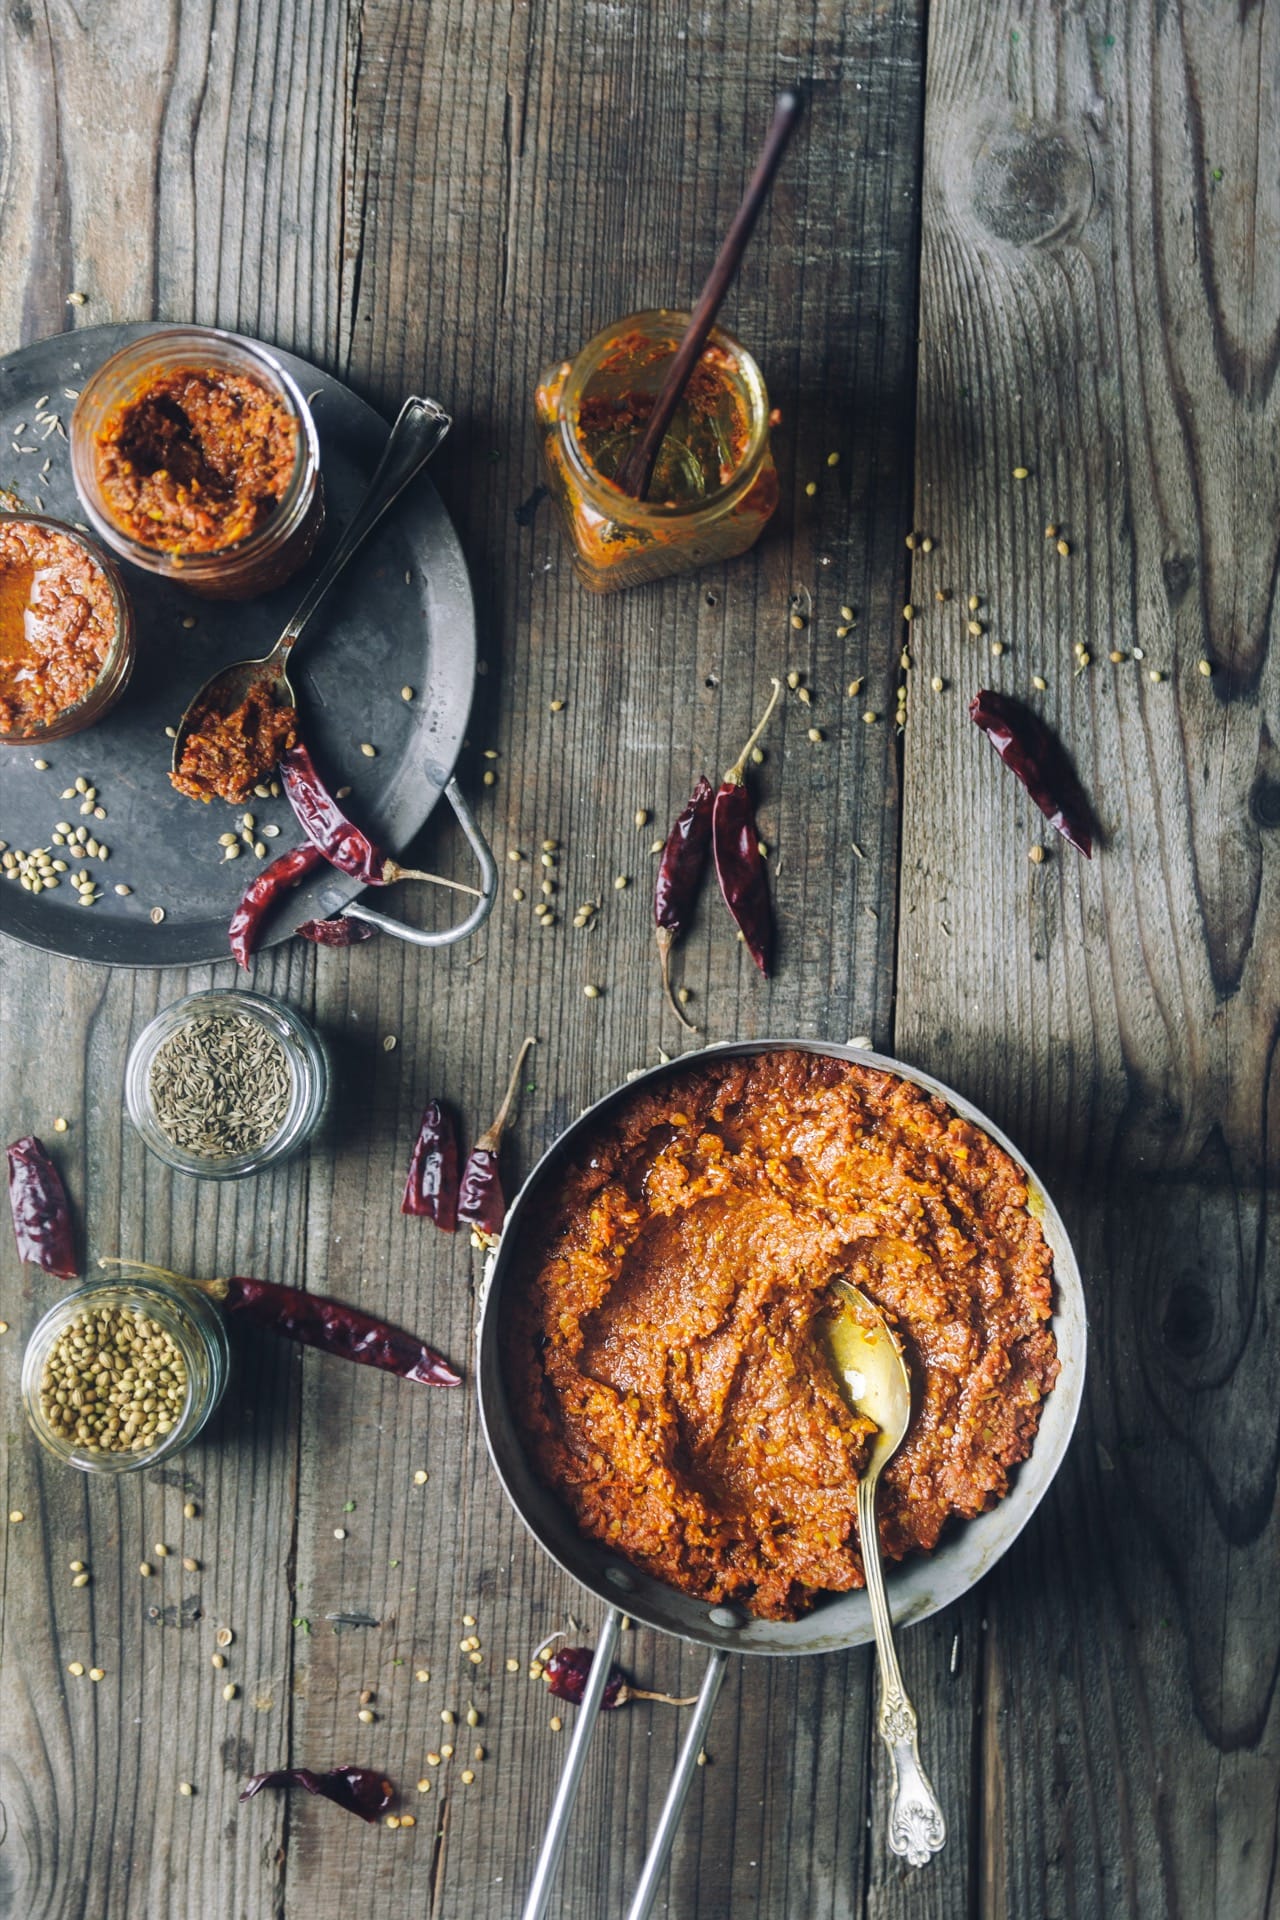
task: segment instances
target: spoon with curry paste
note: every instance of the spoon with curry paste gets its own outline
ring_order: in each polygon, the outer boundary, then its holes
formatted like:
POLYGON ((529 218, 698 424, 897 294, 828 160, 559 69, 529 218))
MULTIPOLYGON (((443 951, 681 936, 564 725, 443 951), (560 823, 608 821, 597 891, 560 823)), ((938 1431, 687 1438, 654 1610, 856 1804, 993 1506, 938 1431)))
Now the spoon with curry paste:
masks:
POLYGON ((889 1849, 918 1868, 946 1843, 946 1821, 919 1759, 917 1716, 904 1687, 895 1652, 880 1555, 874 1503, 880 1474, 905 1437, 911 1414, 911 1380, 903 1354, 882 1313, 860 1289, 840 1277, 831 1283, 838 1304, 825 1324, 827 1348, 837 1382, 854 1410, 874 1422, 878 1430, 857 1493, 858 1526, 877 1649, 881 1685, 877 1728, 893 1762, 894 1786, 890 1804, 889 1849))

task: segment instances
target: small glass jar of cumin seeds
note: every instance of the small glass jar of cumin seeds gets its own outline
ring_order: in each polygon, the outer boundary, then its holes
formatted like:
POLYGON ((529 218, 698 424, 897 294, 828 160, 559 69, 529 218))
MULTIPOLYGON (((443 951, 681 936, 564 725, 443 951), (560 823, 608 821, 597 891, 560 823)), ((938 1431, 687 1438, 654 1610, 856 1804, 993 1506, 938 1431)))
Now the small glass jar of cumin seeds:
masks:
POLYGON ((312 1137, 327 1111, 332 1077, 328 1052, 319 1036, 294 1009, 270 997, 235 989, 196 992, 162 1011, 141 1034, 129 1056, 125 1079, 126 1105, 135 1126, 148 1148, 174 1170, 205 1179, 234 1179, 257 1173, 299 1151, 312 1137))
POLYGON ((229 1343, 219 1307, 197 1289, 151 1278, 91 1282, 58 1301, 37 1324, 24 1354, 21 1389, 28 1420, 41 1443, 57 1458, 86 1472, 117 1473, 148 1467, 186 1447, 206 1423, 223 1395, 229 1368, 229 1343))

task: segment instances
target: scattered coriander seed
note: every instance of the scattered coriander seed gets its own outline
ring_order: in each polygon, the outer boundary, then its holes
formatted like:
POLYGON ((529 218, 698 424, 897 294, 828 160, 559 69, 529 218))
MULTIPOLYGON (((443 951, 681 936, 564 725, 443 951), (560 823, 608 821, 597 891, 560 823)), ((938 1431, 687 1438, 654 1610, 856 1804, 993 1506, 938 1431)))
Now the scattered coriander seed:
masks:
POLYGON ((258 840, 253 843, 252 850, 255 856, 260 859, 265 858, 267 849, 264 841, 258 840))
POLYGON ((83 795, 87 793, 89 789, 89 783, 85 777, 81 775, 76 777, 74 782, 72 791, 79 794, 83 795))
POLYGON ((178 1790, 179 1794, 184 1797, 192 1797, 194 1793, 194 1785, 186 1780, 179 1783, 178 1790))
POLYGON ((818 728, 814 727, 807 730, 807 737, 810 742, 816 744, 821 743, 824 738, 822 730, 818 728))
POLYGON ((432 1789, 432 1783, 429 1778, 423 1777, 418 1780, 417 1785, 417 1790, 419 1794, 424 1794, 429 1793, 432 1789))
POLYGON ((1043 691, 1047 690, 1047 682, 1042 676, 1038 675, 1032 677, 1032 684, 1035 689, 1039 691, 1043 691))
POLYGON ((549 710, 554 713, 558 713, 564 710, 565 705, 565 701, 559 697, 550 701, 549 706, 549 710))
POLYGON ((438 1767, 441 1762, 441 1755, 437 1752, 429 1751, 426 1756, 428 1766, 433 1767, 438 1767))
POLYGON ((125 897, 131 895, 132 891, 131 887, 123 883, 119 883, 114 886, 114 891, 118 896, 125 897))
POLYGON ((806 625, 806 620, 802 615, 797 612, 790 615, 790 625, 793 630, 800 631, 804 629, 806 625))
MULTIPOLYGON (((335 797, 340 800, 350 797, 353 790, 351 784, 339 786, 336 790, 335 797)), ((278 797, 278 783, 272 782, 272 791, 273 797, 278 797)))
POLYGON ((69 1571, 73 1573, 79 1573, 86 1570, 84 1561, 78 1560, 74 1560, 68 1563, 69 1571))
POLYGON ((1149 670, 1148 677, 1151 682, 1157 684, 1163 680, 1163 675, 1160 669, 1153 668, 1149 670))
POLYGON ((1142 661, 1145 657, 1144 649, 1140 646, 1135 645, 1132 651, 1133 657, 1136 661, 1142 661))
POLYGON ((152 1577, 153 1569, 150 1563, 146 1561, 141 1561, 138 1569, 140 1577, 147 1578, 152 1577))
POLYGON ((339 1541, 344 1541, 347 1537, 347 1530, 341 1527, 333 1528, 333 1537, 339 1541))
POLYGON ((451 1725, 455 1724, 455 1713, 450 1709, 447 1708, 442 1710, 440 1715, 441 1723, 445 1725, 451 1725))
POLYGON ((1205 677, 1211 677, 1214 671, 1213 663, 1208 658, 1203 658, 1198 661, 1197 668, 1198 673, 1205 677))
POLYGON ((629 876, 624 874, 620 874, 615 877, 613 885, 615 890, 622 891, 629 885, 629 876))
POLYGON ((1056 543, 1056 549, 1059 555, 1065 558, 1070 556, 1071 548, 1066 539, 1059 538, 1056 543))
POLYGON ((793 691, 797 690, 800 684, 800 676, 797 671, 793 670, 787 673, 786 680, 788 688, 793 691))
POLYGON ((399 1816, 401 1828, 412 1828, 416 1826, 416 1817, 411 1814, 407 1813, 399 1816))
POLYGON ((561 1731, 563 1726, 563 1720, 559 1715, 555 1715, 550 1718, 549 1727, 551 1731, 557 1733, 561 1731))
POLYGON ((911 657, 909 649, 905 647, 901 651, 899 660, 900 668, 905 671, 911 667, 911 657))
MULTIPOLYGON (((389 1034, 383 1037, 382 1045, 384 1052, 388 1052, 394 1051, 398 1043, 396 1034, 389 1034)), ((343 1510, 351 1510, 349 1506, 343 1510)))
POLYGON ((852 629, 847 625, 843 624, 836 627, 836 636, 842 639, 847 638, 852 629))
POLYGON ((1020 465, 1013 468, 1013 476, 1015 480, 1022 481, 1029 477, 1029 469, 1025 466, 1020 465))
POLYGON ((235 1636, 233 1630, 228 1626, 221 1626, 215 1634, 216 1645, 220 1648, 225 1648, 232 1644, 235 1636))
POLYGON ((812 696, 809 688, 802 685, 797 691, 797 697, 802 704, 810 705, 812 696))
POLYGON ((971 612, 976 612, 981 605, 979 596, 975 594, 971 594, 968 599, 968 607, 971 612))
POLYGON ((420 1468, 414 1472, 413 1479, 413 1483, 417 1486, 421 1486, 427 1483, 429 1476, 426 1470, 420 1468))
POLYGON ((866 710, 862 715, 862 719, 864 723, 870 725, 875 723, 878 719, 878 713, 873 710, 866 710))
POLYGON ((921 551, 927 554, 932 551, 935 543, 932 537, 926 536, 921 543, 921 551))
POLYGON ((934 675, 931 681, 932 690, 936 692, 941 692, 945 689, 946 683, 942 676, 934 675))
POLYGON ((544 879, 540 884, 540 893, 545 897, 553 896, 556 892, 556 885, 551 879, 544 879))
POLYGON ((911 551, 914 551, 916 546, 916 537, 913 531, 906 536, 905 541, 906 548, 911 551))
POLYGON ((522 902, 526 897, 525 889, 518 886, 512 889, 512 898, 518 902, 522 902))
POLYGON ((453 1744, 444 1743, 440 1750, 441 1758, 446 1760, 452 1758, 455 1750, 453 1744))
POLYGON ((700 1767, 704 1767, 709 1764, 709 1757, 704 1747, 699 1752, 696 1759, 696 1765, 700 1767))
POLYGON ((996 640, 991 643, 990 650, 993 657, 1001 657, 1005 651, 1005 647, 1003 642, 996 640))
POLYGON ((817 487, 815 482, 809 481, 805 486, 804 490, 806 495, 810 497, 816 495, 817 487))
POLYGON ((601 994, 601 990, 599 986, 592 983, 585 985, 583 991, 585 997, 591 1000, 598 999, 601 994))
POLYGON ((840 454, 836 451, 831 451, 827 457, 827 466, 832 469, 839 464, 840 454))
POLYGON ((678 990, 677 997, 681 1005, 687 1005, 691 997, 691 990, 687 987, 682 987, 678 990))
POLYGON ((946 604, 950 597, 949 591, 942 588, 937 588, 934 595, 935 601, 939 604, 946 604))
POLYGON ((528 1670, 528 1675, 531 1680, 536 1680, 542 1676, 544 1670, 543 1663, 536 1659, 530 1662, 528 1670))
POLYGON ((473 1749, 472 1759, 479 1762, 484 1760, 486 1756, 486 1750, 483 1745, 477 1744, 473 1749))
POLYGON ((96 1683, 99 1682, 105 1678, 105 1670, 98 1667, 94 1667, 89 1670, 89 1678, 96 1683))
POLYGON ((1120 664, 1124 663, 1126 656, 1122 650, 1114 649, 1109 652, 1109 659, 1112 664, 1120 664))
POLYGON ((199 1509, 194 1501, 188 1501, 184 1506, 183 1511, 184 1517, 189 1519, 197 1517, 199 1509))
POLYGON ((394 1814, 390 1814, 385 1817, 385 1824, 388 1829, 397 1830, 401 1827, 401 1821, 400 1817, 394 1814))
POLYGON ((199 1563, 196 1558, 189 1556, 184 1556, 182 1563, 184 1570, 193 1573, 199 1571, 199 1563))
POLYGON ((25 1518, 24 1512, 19 1509, 12 1509, 7 1516, 11 1524, 18 1524, 23 1522, 25 1518))
POLYGON ((1056 539, 1058 530, 1056 524, 1052 523, 1047 523, 1044 529, 1044 537, 1049 540, 1056 539))
POLYGON ((405 684, 401 689, 401 699, 407 702, 411 701, 414 697, 414 690, 412 686, 405 684))
POLYGON ((492 769, 486 769, 482 776, 482 783, 489 788, 496 784, 497 775, 492 769))
POLYGON ((377 750, 371 743, 365 742, 360 744, 360 751, 364 757, 372 758, 376 756, 377 750))
POLYGON ((424 1668, 416 1669, 415 1676, 416 1681, 420 1683, 427 1683, 430 1679, 430 1671, 424 1668))
MULTIPOLYGON (((86 1586, 90 1583, 91 1575, 86 1571, 75 1574, 72 1579, 71 1584, 73 1588, 82 1588, 86 1586)), ((17 1517, 21 1518, 21 1514, 17 1517)))
POLYGON ((166 737, 173 739, 177 739, 177 729, 170 725, 164 728, 166 737))
POLYGON ((1045 850, 1043 846, 1039 844, 1033 844, 1028 851, 1028 857, 1031 863, 1038 865, 1044 861, 1045 857, 1045 850))
POLYGON ((665 842, 661 840, 654 840, 649 847, 650 856, 660 854, 664 851, 665 842))
POLYGON ((649 810, 642 808, 635 810, 634 819, 634 824, 636 828, 641 828, 648 824, 650 817, 649 810))
POLYGON ((467 1726, 474 1728, 480 1724, 480 1715, 474 1706, 469 1706, 465 1717, 467 1726))
POLYGON ((483 1653, 478 1650, 474 1650, 468 1655, 471 1664, 479 1666, 483 1660, 483 1653))
POLYGON ((468 1785, 473 1784, 476 1776, 472 1769, 468 1768, 462 1771, 460 1776, 462 1783, 468 1785))
POLYGON ((862 678, 855 678, 848 683, 847 692, 847 697, 854 698, 861 692, 863 684, 862 678))
POLYGON ((67 1670, 73 1677, 83 1677, 86 1671, 83 1663, 77 1660, 69 1663, 67 1670))
POLYGON ((846 605, 840 606, 840 613, 841 619, 847 622, 852 622, 855 618, 855 611, 852 606, 846 605))
POLYGON ((359 1722, 366 1725, 374 1723, 376 1717, 373 1711, 367 1707, 362 1707, 357 1714, 357 1718, 359 1722))
MULTIPOLYGON (((764 751, 759 745, 752 748, 750 757, 754 764, 763 764, 766 756, 764 751)), ((661 842, 658 849, 661 849, 661 842)))
POLYGON ((971 619, 966 624, 968 634, 973 637, 981 637, 984 631, 983 627, 979 621, 975 619, 971 619))
POLYGON ((9 1329, 9 1322, 0 1319, 0 1335, 8 1334, 9 1329))
POLYGON ((915 613, 914 607, 911 603, 907 603, 902 610, 902 616, 905 622, 909 623, 913 620, 915 613))
POLYGON ((513 1657, 508 1657, 505 1663, 506 1671, 514 1674, 519 1672, 520 1668, 520 1664, 519 1660, 513 1657))
POLYGON ((57 1116, 53 1123, 53 1130, 58 1133, 65 1133, 68 1129, 68 1122, 64 1116, 57 1116))
POLYGON ((238 1694, 238 1688, 235 1682, 229 1682, 222 1688, 222 1697, 224 1701, 229 1702, 234 1701, 238 1694))
POLYGON ((42 758, 38 758, 33 761, 33 766, 36 770, 43 771, 48 770, 49 766, 49 762, 42 758))
POLYGON ((162 1542, 158 1542, 154 1544, 153 1550, 156 1557, 162 1559, 168 1556, 170 1552, 168 1545, 162 1542))

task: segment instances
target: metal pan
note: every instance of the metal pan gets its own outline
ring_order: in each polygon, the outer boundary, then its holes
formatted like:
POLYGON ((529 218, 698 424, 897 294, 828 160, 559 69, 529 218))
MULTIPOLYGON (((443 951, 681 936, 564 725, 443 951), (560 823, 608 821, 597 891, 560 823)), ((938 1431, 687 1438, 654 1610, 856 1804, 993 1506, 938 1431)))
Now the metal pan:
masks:
POLYGON ((1083 1386, 1086 1350, 1085 1304, 1079 1270, 1065 1227, 1043 1184, 1008 1138, 970 1102, 928 1074, 897 1060, 842 1045, 796 1039, 730 1043, 687 1054, 615 1090, 579 1116, 537 1164, 510 1208, 501 1240, 488 1261, 477 1338, 479 1409, 489 1452, 507 1495, 540 1546, 607 1609, 594 1662, 524 1913, 524 1920, 544 1915, 620 1626, 622 1607, 634 1620, 709 1650, 710 1660, 628 1920, 642 1920, 650 1913, 730 1652, 779 1655, 823 1653, 864 1644, 874 1637, 866 1592, 826 1596, 803 1618, 789 1623, 758 1620, 733 1607, 706 1607, 580 1534, 568 1510, 537 1480, 529 1464, 507 1402, 500 1355, 500 1333, 525 1221, 534 1198, 563 1168, 585 1136, 646 1085, 681 1074, 705 1061, 795 1050, 841 1059, 894 1074, 944 1101, 954 1112, 982 1129, 1025 1170, 1030 1202, 1054 1257, 1054 1329, 1062 1371, 1046 1399, 1032 1456, 1018 1468, 1008 1495, 987 1513, 948 1529, 937 1549, 886 1569, 891 1610, 897 1629, 921 1621, 970 1590, 1012 1545, 1033 1514, 1062 1462, 1076 1422, 1083 1386))

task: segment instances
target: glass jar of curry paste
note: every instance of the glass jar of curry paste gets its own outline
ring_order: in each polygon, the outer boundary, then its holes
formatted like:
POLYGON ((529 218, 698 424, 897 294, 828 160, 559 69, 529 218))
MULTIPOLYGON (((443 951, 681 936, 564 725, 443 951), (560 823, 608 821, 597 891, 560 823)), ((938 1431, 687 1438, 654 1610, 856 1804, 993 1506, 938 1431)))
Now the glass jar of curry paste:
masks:
POLYGON ((777 504, 778 486, 769 443, 769 399, 760 369, 739 342, 719 328, 714 329, 663 441, 646 499, 638 501, 624 493, 613 480, 646 423, 689 318, 687 312, 652 310, 623 318, 596 335, 574 358, 546 370, 534 398, 550 488, 572 540, 577 571, 589 589, 605 592, 732 558, 754 545, 777 504))
POLYGON ((130 603, 116 568, 97 544, 63 523, 44 515, 0 512, 0 745, 34 745, 57 740, 90 726, 112 709, 127 685, 136 657, 135 625, 130 603))
POLYGON ((219 329, 176 327, 150 332, 111 356, 85 384, 73 412, 70 449, 74 480, 86 516, 99 537, 119 556, 211 599, 246 599, 280 586, 304 564, 315 544, 324 516, 317 433, 306 399, 284 367, 261 347, 219 329))

